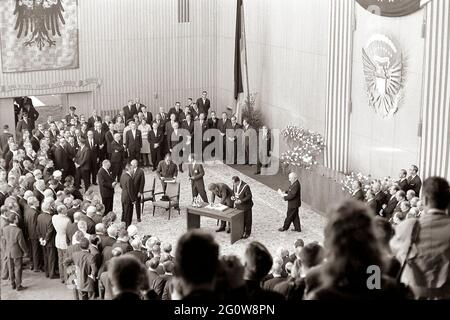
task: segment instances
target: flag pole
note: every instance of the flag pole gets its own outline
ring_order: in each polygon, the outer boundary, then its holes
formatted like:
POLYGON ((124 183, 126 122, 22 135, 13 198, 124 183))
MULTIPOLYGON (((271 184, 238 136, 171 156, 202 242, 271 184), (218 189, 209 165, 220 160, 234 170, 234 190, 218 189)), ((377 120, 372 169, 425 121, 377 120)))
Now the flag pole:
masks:
POLYGON ((248 60, 247 47, 246 32, 245 23, 245 19, 244 0, 242 3, 242 12, 241 10, 242 18, 242 23, 243 37, 243 41, 245 49, 245 61, 246 77, 247 97, 247 105, 249 108, 250 104, 250 93, 248 67, 248 60))

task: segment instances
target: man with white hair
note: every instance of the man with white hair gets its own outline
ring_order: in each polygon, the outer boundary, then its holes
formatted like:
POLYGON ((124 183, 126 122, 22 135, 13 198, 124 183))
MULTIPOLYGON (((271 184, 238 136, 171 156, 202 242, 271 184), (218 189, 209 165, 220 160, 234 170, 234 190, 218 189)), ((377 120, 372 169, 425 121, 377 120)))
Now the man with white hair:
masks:
POLYGON ((56 274, 56 262, 57 253, 55 245, 55 239, 56 233, 52 222, 51 207, 51 203, 45 201, 42 205, 42 213, 38 215, 37 222, 37 230, 39 238, 40 244, 43 248, 44 262, 44 268, 46 276, 52 279, 57 279, 58 277, 56 274))
POLYGON ((57 210, 58 214, 52 217, 52 222, 56 232, 55 243, 57 249, 59 272, 59 276, 62 283, 64 283, 66 279, 65 274, 65 270, 63 262, 66 257, 66 251, 68 247, 67 244, 67 237, 66 230, 67 232, 67 227, 70 223, 70 219, 67 216, 67 209, 65 205, 58 205, 57 210))
POLYGON ((105 213, 110 213, 113 209, 114 189, 117 183, 113 175, 110 171, 111 166, 111 162, 109 160, 105 160, 102 162, 102 166, 99 170, 97 174, 97 179, 99 186, 100 193, 102 200, 102 202, 105 207, 105 213))
POLYGON ((86 216, 81 219, 85 221, 86 221, 88 228, 88 230, 87 228, 89 234, 94 234, 95 232, 95 226, 97 223, 95 220, 96 212, 97 210, 95 206, 89 206, 86 211, 86 216))
POLYGON ((147 255, 141 250, 142 244, 140 239, 138 238, 136 238, 131 241, 131 245, 133 249, 132 251, 127 252, 127 254, 129 254, 133 256, 138 259, 141 263, 145 264, 148 259, 147 255))
POLYGON ((32 196, 27 198, 27 205, 24 211, 24 217, 25 229, 27 236, 29 244, 30 250, 30 256, 32 263, 32 268, 34 272, 38 272, 41 268, 41 258, 42 254, 39 242, 39 237, 36 229, 37 223, 37 219, 40 213, 38 209, 39 205, 39 202, 36 197, 32 196))
POLYGON ((61 181, 62 181, 63 175, 63 173, 59 170, 55 170, 52 175, 53 178, 56 182, 56 186, 55 191, 60 191, 64 190, 64 186, 61 181))
POLYGON ((282 228, 278 229, 281 232, 287 231, 293 222, 294 227, 294 231, 301 232, 301 226, 299 214, 299 209, 301 206, 301 186, 296 173, 292 171, 289 175, 290 186, 284 195, 279 188, 278 192, 283 198, 284 200, 288 202, 287 215, 282 228))
POLYGON ((40 179, 36 181, 34 185, 34 192, 33 190, 34 196, 40 201, 38 202, 42 202, 45 197, 44 193, 45 189, 45 183, 43 179, 40 179))

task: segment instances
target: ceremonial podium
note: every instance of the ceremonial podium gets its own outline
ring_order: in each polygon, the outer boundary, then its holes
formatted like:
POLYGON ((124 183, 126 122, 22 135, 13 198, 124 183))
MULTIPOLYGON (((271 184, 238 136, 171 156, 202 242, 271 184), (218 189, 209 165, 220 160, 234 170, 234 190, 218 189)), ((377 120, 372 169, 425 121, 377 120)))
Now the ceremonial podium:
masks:
POLYGON ((228 208, 222 212, 212 209, 206 208, 206 204, 205 207, 198 208, 191 206, 187 208, 187 230, 198 228, 200 228, 200 217, 202 216, 225 221, 230 222, 231 228, 231 244, 232 244, 241 239, 243 235, 244 229, 244 215, 243 211, 236 209, 232 208, 228 208))

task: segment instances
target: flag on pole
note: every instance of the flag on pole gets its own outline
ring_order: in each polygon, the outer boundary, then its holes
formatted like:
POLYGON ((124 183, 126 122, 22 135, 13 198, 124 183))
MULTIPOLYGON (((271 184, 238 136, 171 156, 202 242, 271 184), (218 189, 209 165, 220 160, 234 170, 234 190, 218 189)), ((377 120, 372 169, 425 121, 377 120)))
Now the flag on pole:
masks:
POLYGON ((240 106, 244 103, 245 99, 244 90, 244 83, 243 79, 244 69, 246 67, 243 62, 245 62, 246 47, 245 38, 245 27, 243 18, 243 0, 237 0, 236 19, 235 44, 235 50, 234 73, 234 97, 236 101, 236 110, 235 114, 239 122, 242 110, 240 110, 240 106))

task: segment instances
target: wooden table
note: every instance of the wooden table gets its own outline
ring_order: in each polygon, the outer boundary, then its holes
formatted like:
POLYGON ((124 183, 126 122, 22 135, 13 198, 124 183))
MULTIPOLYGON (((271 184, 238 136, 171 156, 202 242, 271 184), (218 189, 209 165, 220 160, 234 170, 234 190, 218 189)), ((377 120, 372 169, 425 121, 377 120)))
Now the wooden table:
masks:
POLYGON ((230 222, 231 228, 231 244, 232 244, 241 239, 243 235, 244 231, 244 212, 240 210, 232 208, 229 208, 223 211, 223 212, 211 209, 204 208, 187 207, 187 230, 198 228, 200 228, 200 217, 202 216, 225 221, 230 222))

